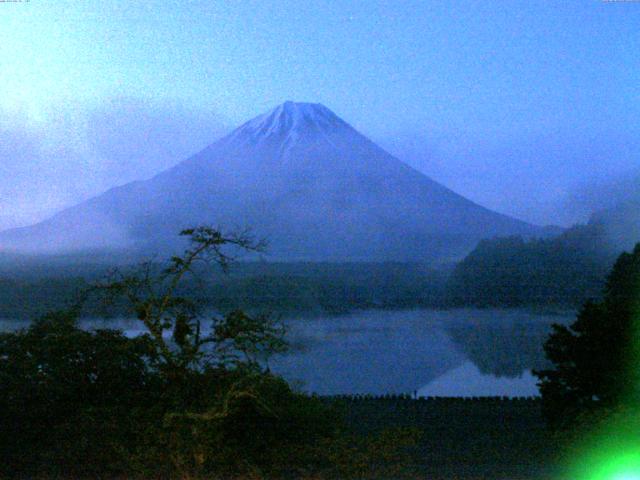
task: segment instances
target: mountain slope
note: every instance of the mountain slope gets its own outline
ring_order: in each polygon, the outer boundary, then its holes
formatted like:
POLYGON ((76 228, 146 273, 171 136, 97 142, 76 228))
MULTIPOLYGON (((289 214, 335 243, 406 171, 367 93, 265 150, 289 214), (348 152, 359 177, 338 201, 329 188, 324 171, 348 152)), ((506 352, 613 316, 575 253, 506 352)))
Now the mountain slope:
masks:
POLYGON ((544 230, 478 206, 435 182, 387 153, 322 105, 286 102, 273 110, 245 123, 230 134, 183 162, 149 180, 124 185, 64 211, 42 223, 0 234, 0 245, 5 249, 45 249, 52 251, 116 248, 164 250, 176 247, 176 234, 180 229, 199 224, 221 225, 230 228, 251 227, 256 234, 270 241, 269 255, 281 259, 331 260, 432 260, 461 255, 471 249, 479 239, 499 235, 540 235, 544 230))

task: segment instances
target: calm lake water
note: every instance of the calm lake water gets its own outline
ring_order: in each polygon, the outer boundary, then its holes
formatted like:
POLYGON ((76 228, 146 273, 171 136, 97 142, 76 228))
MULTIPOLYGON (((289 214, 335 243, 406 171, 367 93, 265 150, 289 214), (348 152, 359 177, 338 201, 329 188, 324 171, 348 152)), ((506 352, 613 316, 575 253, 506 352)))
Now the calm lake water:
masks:
POLYGON ((289 323, 290 338, 296 348, 289 354, 269 361, 271 368, 291 381, 298 381, 303 390, 320 394, 357 394, 416 393, 423 396, 529 396, 538 394, 537 380, 531 373, 531 369, 544 368, 546 364, 542 347, 553 323, 571 323, 573 315, 542 315, 520 310, 484 310, 460 309, 456 310, 368 311, 338 317, 298 320, 289 323))
MULTIPOLYGON (((543 315, 521 310, 496 310, 456 309, 447 310, 366 311, 335 317, 286 320, 292 349, 289 353, 269 359, 269 367, 303 390, 324 395, 343 394, 369 394, 406 393, 427 396, 526 396, 537 395, 536 379, 530 370, 546 366, 542 346, 552 323, 571 323, 574 315, 543 315)), ((139 333, 138 323, 131 321, 118 322, 102 321, 84 323, 88 326, 108 326, 122 328, 132 335, 139 333)), ((3 328, 14 328, 18 323, 4 321, 3 328)))

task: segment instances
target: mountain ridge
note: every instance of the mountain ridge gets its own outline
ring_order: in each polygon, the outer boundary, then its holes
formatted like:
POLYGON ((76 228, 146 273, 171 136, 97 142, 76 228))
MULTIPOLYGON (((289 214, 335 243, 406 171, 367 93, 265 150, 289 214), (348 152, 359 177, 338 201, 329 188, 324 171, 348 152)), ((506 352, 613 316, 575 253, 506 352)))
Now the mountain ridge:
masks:
POLYGON ((544 235, 544 229, 486 209, 457 194, 389 154, 322 104, 287 102, 244 123, 230 133, 189 158, 147 180, 134 182, 112 189, 87 201, 69 208, 36 225, 0 233, 0 245, 5 249, 43 249, 65 251, 92 248, 130 248, 164 250, 176 246, 176 233, 183 228, 200 224, 225 225, 231 227, 250 227, 260 236, 265 236, 272 241, 271 255, 278 259, 315 260, 409 260, 458 256, 471 249, 479 239, 500 235, 520 234, 527 236, 544 235))

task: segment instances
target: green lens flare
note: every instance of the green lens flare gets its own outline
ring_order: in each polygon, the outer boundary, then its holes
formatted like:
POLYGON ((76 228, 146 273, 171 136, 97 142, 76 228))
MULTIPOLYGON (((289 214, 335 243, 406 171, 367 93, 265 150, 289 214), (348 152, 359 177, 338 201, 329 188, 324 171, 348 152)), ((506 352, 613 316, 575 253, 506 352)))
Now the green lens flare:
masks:
POLYGON ((614 459, 600 468, 593 480, 640 480, 640 457, 636 456, 623 457, 614 459))
POLYGON ((622 427, 617 423, 614 428, 604 429, 594 436, 590 446, 574 457, 576 459, 571 475, 567 477, 573 480, 640 480, 640 443, 638 439, 640 432, 630 432, 638 427, 637 416, 628 417, 628 423, 622 427))
MULTIPOLYGON (((577 386, 591 392, 598 391, 603 394, 589 399, 600 398, 600 404, 594 409, 583 409, 574 427, 560 436, 561 468, 562 474, 557 480, 640 480, 640 243, 632 253, 620 256, 611 274, 605 298, 598 308, 592 312, 595 316, 589 320, 589 315, 582 318, 592 321, 597 317, 615 340, 605 347, 612 350, 610 356, 598 348, 590 350, 600 356, 597 362, 587 367, 596 369, 593 376, 577 386)), ((576 355, 586 356, 591 344, 602 346, 606 333, 603 338, 586 336, 585 350, 575 349, 576 355)), ((590 327, 587 321, 580 332, 587 333, 590 327)))
POLYGON ((625 455, 619 456, 612 452, 612 458, 602 460, 595 465, 588 461, 589 465, 583 465, 573 478, 576 480, 640 480, 640 455, 625 455))
POLYGON ((630 473, 622 473, 611 478, 614 480, 640 480, 640 474, 630 473))

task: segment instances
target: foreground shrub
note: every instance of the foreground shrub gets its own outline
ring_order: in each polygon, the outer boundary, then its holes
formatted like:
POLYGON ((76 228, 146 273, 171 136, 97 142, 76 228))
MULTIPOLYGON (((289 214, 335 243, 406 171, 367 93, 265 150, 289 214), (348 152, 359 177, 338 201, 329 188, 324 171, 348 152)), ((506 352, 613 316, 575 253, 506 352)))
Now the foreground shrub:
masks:
POLYGON ((293 391, 284 380, 269 373, 264 362, 272 354, 285 351, 284 328, 268 316, 252 317, 239 310, 211 319, 204 319, 196 301, 179 295, 181 283, 197 261, 209 261, 226 269, 231 258, 222 247, 259 251, 261 245, 245 235, 224 235, 216 230, 205 227, 183 231, 191 244, 181 257, 172 257, 165 268, 158 271, 153 264, 144 264, 135 272, 114 275, 88 292, 123 303, 145 328, 146 334, 130 339, 118 330, 83 331, 76 322, 81 307, 45 316, 24 330, 0 335, 0 473, 1 477, 118 478, 298 478, 306 476, 371 478, 384 477, 389 473, 388 466, 402 463, 415 435, 397 432, 366 439, 346 433, 335 405, 293 391))

